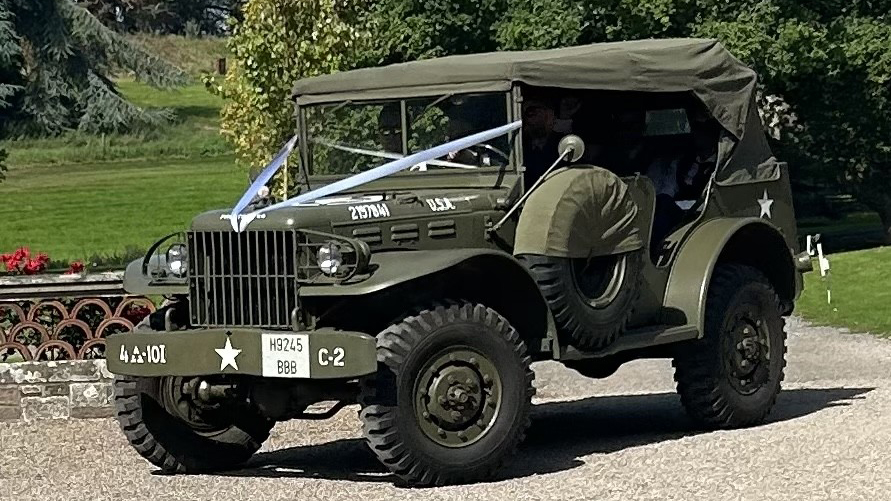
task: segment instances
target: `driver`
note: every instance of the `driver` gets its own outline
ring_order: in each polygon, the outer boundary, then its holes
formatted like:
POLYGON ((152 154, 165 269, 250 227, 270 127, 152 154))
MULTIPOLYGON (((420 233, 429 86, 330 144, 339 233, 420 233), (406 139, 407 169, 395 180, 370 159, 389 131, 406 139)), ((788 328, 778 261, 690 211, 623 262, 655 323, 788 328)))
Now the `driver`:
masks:
MULTIPOLYGON (((447 136, 449 141, 466 137, 474 133, 478 132, 466 117, 459 113, 453 113, 449 118, 447 126, 447 136)), ((470 165, 488 165, 488 158, 481 158, 480 154, 470 148, 466 148, 456 151, 450 152, 445 156, 448 161, 470 165)))

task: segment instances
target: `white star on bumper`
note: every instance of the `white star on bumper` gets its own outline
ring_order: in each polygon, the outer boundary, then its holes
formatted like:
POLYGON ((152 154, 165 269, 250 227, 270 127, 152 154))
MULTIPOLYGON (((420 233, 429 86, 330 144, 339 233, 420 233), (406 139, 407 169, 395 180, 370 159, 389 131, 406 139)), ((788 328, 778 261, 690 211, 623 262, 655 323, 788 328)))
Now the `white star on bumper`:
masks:
POLYGON ((233 348, 230 339, 227 337, 225 347, 221 349, 215 349, 216 353, 221 357, 220 370, 224 370, 226 367, 230 366, 237 370, 239 369, 236 360, 236 358, 243 350, 233 348))
POLYGON ((765 215, 772 220, 772 207, 774 200, 770 198, 766 189, 765 188, 764 193, 762 198, 757 200, 760 206, 760 217, 764 217, 765 215))

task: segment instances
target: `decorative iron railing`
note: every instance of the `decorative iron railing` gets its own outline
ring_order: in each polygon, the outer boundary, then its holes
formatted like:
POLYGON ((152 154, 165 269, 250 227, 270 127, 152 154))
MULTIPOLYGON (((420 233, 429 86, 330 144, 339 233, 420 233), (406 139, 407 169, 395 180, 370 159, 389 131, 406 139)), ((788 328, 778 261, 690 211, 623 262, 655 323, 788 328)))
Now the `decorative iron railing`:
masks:
POLYGON ((147 315, 155 310, 155 304, 146 297, 126 295, 122 287, 122 271, 78 276, 41 275, 18 277, 0 277, 0 362, 68 360, 105 358, 105 338, 112 333, 129 331, 147 315))

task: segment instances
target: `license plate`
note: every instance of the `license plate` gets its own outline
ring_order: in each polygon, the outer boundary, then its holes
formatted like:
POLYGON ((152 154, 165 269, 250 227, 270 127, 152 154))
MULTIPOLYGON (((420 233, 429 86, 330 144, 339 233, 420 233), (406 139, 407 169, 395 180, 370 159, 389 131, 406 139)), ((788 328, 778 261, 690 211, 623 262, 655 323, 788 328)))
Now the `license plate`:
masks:
POLYGON ((310 378, 310 365, 308 335, 304 334, 274 333, 263 333, 261 337, 262 373, 263 377, 296 378, 310 378))

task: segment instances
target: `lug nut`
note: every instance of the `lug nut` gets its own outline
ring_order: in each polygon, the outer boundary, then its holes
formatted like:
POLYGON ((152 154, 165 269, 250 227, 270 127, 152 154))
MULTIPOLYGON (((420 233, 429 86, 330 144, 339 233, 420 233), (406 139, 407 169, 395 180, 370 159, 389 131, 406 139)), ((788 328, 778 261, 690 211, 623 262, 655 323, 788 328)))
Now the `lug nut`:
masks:
POLYGON ((461 430, 463 431, 459 431, 457 435, 459 439, 463 440, 467 440, 466 434, 465 431, 461 430))
POLYGON ((426 420, 429 420, 430 418, 430 416, 429 412, 425 411, 422 413, 422 417, 426 420))
POLYGON ((492 380, 492 378, 487 374, 486 373, 483 377, 483 382, 488 385, 489 384, 491 384, 492 380))
POLYGON ((446 432, 442 428, 438 428, 437 432, 441 437, 445 437, 446 436, 446 432))
POLYGON ((469 363, 474 366, 478 367, 480 365, 475 357, 471 357, 469 360, 469 363))

